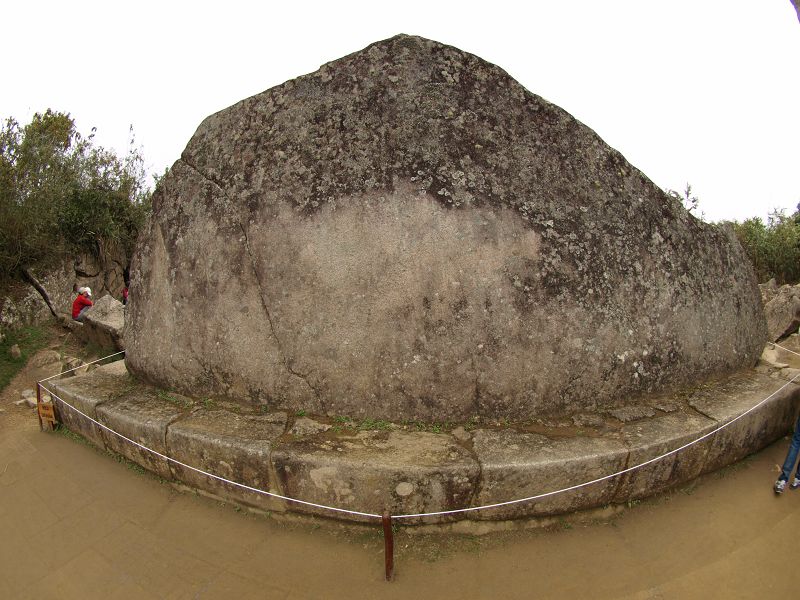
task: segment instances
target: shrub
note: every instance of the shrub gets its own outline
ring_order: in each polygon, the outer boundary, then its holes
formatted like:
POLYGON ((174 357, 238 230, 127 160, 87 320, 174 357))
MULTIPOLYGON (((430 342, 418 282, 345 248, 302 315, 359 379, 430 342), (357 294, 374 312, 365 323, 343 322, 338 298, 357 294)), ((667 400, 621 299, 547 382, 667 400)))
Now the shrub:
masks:
POLYGON ((70 114, 49 111, 35 114, 30 123, 22 127, 12 118, 7 119, 0 130, 0 279, 18 276, 22 270, 32 267, 49 267, 71 251, 82 250, 99 254, 103 248, 119 247, 130 253, 138 232, 148 213, 150 190, 146 187, 142 156, 132 137, 128 154, 123 158, 93 143, 94 130, 86 139, 77 130, 70 114))
POLYGON ((764 282, 773 278, 780 284, 793 284, 800 281, 800 204, 797 211, 792 216, 786 216, 784 211, 773 211, 766 224, 759 218, 752 218, 740 223, 734 221, 733 226, 739 240, 751 261, 759 281, 764 282))

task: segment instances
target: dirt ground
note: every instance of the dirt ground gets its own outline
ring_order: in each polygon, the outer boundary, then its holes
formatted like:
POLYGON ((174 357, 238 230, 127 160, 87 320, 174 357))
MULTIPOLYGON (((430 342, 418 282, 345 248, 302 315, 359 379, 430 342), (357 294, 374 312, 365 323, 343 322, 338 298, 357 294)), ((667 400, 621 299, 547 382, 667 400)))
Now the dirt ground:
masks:
POLYGON ((0 397, 0 560, 0 598, 104 598, 273 598, 278 599, 391 598, 622 598, 629 599, 797 597, 800 518, 800 490, 776 497, 770 489, 787 447, 786 438, 737 465, 705 477, 684 488, 632 506, 609 520, 575 524, 565 520, 550 528, 478 536, 451 534, 411 535, 401 527, 396 536, 396 578, 391 584, 383 581, 383 542, 379 529, 360 529, 311 521, 289 522, 254 514, 182 491, 63 433, 40 433, 34 410, 13 405, 22 390, 46 374, 27 370, 18 376, 0 397))

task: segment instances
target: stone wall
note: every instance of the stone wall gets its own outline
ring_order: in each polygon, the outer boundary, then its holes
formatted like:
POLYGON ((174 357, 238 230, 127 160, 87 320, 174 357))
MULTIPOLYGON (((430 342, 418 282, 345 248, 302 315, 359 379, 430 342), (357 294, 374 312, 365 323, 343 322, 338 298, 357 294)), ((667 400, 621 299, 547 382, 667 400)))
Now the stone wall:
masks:
MULTIPOLYGON (((800 375, 796 355, 788 355, 795 367, 768 367, 727 377, 669 398, 670 409, 654 411, 652 416, 622 421, 610 419, 591 428, 552 425, 535 432, 524 426, 489 427, 484 423, 472 423, 435 432, 395 423, 381 423, 377 429, 363 430, 357 423, 330 419, 313 422, 304 417, 185 396, 140 385, 128 375, 121 361, 84 375, 50 382, 46 385, 61 399, 55 401, 61 422, 96 444, 122 455, 166 479, 179 482, 220 499, 268 511, 290 511, 346 520, 376 522, 373 518, 285 501, 260 494, 261 490, 338 509, 379 514, 386 510, 395 515, 457 510, 540 496, 536 499, 483 510, 405 520, 407 524, 436 523, 465 520, 492 521, 554 515, 632 501, 656 494, 742 459, 789 432, 796 419, 800 386, 789 382, 800 375), (102 429, 66 405, 64 401, 104 425, 102 429), (160 456, 136 446, 113 432, 158 452, 160 456)), ((795 335, 792 347, 799 350, 795 335)))

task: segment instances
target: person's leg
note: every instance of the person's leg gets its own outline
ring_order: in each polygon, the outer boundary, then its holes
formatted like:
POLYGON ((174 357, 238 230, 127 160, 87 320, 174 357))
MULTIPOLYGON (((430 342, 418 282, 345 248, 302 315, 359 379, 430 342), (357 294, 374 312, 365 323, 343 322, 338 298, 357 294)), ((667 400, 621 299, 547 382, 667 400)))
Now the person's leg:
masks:
MULTIPOLYGON (((791 473, 795 466, 795 463, 800 452, 800 417, 798 417, 793 436, 792 437, 786 458, 783 465, 779 480, 787 481, 789 478, 791 473)), ((798 469, 800 472, 800 465, 798 465, 798 469)))
MULTIPOLYGON (((800 416, 798 416, 794 431, 787 454, 786 458, 782 467, 780 476, 774 485, 773 489, 776 494, 781 494, 784 490, 790 475, 793 469, 799 453, 800 453, 800 416)), ((795 485, 793 480, 791 487, 793 490, 800 486, 795 485)), ((797 467, 800 471, 800 466, 797 467)), ((800 476, 800 472, 797 474, 800 476)))
MULTIPOLYGON (((790 463, 790 459, 795 461, 800 453, 800 416, 799 416, 787 456, 786 460, 783 466, 783 472, 790 473, 793 465, 790 463)), ((798 461, 795 477, 791 485, 791 489, 796 489, 800 488, 800 461, 798 461)))
POLYGON ((76 318, 75 316, 75 320, 79 322, 83 322, 85 315, 86 311, 91 307, 85 306, 80 312, 76 318))

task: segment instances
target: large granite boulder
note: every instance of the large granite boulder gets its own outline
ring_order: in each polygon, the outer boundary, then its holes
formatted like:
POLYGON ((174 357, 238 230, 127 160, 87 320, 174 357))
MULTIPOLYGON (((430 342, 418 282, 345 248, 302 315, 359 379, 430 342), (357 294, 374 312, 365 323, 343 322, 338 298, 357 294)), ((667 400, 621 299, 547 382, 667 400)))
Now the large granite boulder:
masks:
POLYGON ((749 263, 731 231, 698 221, 581 122, 524 88, 501 69, 463 51, 421 38, 400 35, 328 64, 313 73, 258 94, 205 119, 153 196, 153 215, 134 255, 126 343, 128 369, 150 382, 187 393, 232 397, 291 410, 387 418, 453 420, 478 415, 512 419, 612 405, 623 396, 639 395, 755 364, 767 334, 758 288, 749 263))
MULTIPOLYGON (((765 302, 765 311, 770 341, 777 341, 797 331, 800 326, 800 285, 784 285, 779 287, 769 300, 765 302)), ((762 297, 764 292, 762 288, 762 297)))

